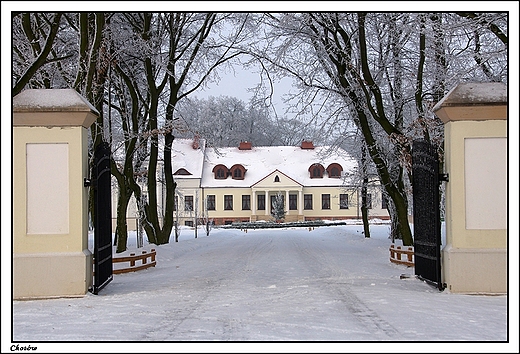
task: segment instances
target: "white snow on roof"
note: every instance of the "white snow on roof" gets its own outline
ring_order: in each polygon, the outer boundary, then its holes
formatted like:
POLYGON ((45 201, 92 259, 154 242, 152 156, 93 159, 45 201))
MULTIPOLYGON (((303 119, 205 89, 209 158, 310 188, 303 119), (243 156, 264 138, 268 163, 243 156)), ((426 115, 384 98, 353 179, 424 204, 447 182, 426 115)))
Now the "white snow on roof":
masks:
POLYGON ((175 175, 175 172, 182 168, 188 171, 192 175, 176 175, 175 178, 183 178, 192 179, 201 178, 204 159, 205 140, 200 139, 198 148, 194 149, 192 139, 174 139, 172 146, 172 171, 175 175))
POLYGON ((312 149, 304 149, 292 146, 269 146, 267 147, 254 147, 250 150, 240 150, 236 147, 216 148, 207 148, 204 162, 201 185, 203 187, 250 187, 274 171, 278 170, 304 186, 339 186, 343 184, 343 179, 330 178, 326 175, 322 178, 310 179, 309 167, 315 163, 321 163, 325 169, 332 163, 337 163, 341 165, 344 173, 353 171, 357 165, 356 161, 344 150, 339 148, 331 149, 325 146, 312 149), (236 180, 229 177, 225 179, 214 179, 213 168, 219 164, 224 164, 228 169, 237 164, 241 164, 247 170, 243 180, 236 180))

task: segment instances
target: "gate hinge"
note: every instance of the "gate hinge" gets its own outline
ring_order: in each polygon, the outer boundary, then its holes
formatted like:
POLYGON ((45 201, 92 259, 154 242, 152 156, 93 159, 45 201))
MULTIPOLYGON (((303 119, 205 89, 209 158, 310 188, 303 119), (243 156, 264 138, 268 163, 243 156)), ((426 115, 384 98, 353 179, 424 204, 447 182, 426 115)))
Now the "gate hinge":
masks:
POLYGON ((91 186, 91 180, 85 177, 84 180, 84 187, 88 187, 91 186))
POLYGON ((445 173, 447 174, 439 174, 439 181, 449 182, 449 174, 445 173))

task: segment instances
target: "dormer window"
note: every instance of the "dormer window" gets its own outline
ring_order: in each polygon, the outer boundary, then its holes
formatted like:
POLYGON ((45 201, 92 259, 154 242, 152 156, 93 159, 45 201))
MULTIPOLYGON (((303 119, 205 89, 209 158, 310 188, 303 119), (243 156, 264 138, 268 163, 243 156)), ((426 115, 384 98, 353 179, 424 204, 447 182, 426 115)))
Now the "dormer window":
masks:
POLYGON ((329 178, 340 178, 341 176, 342 170, 343 172, 342 166, 337 163, 332 163, 327 167, 327 171, 329 178))
POLYGON ((174 174, 175 175, 193 175, 190 172, 183 168, 181 168, 177 170, 174 174))
POLYGON ((323 166, 317 162, 309 167, 310 178, 323 178, 323 174, 325 170, 323 166))
POLYGON ((217 170, 215 178, 216 177, 218 179, 225 179, 227 176, 227 171, 226 171, 222 168, 221 168, 217 170))
POLYGON ((217 179, 226 179, 228 175, 228 168, 225 166, 221 164, 214 166, 212 173, 213 171, 214 175, 214 178, 217 179))
POLYGON ((235 179, 239 180, 243 180, 245 176, 245 174, 247 170, 240 164, 236 164, 232 166, 230 170, 232 178, 235 179))

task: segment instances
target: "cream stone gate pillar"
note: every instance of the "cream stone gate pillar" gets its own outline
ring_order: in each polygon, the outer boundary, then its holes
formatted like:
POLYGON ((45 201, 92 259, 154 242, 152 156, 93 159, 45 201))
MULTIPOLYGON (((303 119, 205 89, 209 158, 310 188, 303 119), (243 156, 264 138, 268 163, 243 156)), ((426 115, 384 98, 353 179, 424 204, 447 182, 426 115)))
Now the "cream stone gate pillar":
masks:
POLYGON ((445 172, 450 176, 446 186, 446 243, 442 251, 442 271, 443 281, 452 293, 507 293, 507 124, 507 86, 501 83, 463 83, 452 89, 434 108, 434 112, 445 124, 445 172))
POLYGON ((13 267, 13 299, 84 296, 92 284, 92 254, 88 248, 88 189, 84 187, 84 178, 88 177, 87 130, 99 115, 95 108, 73 89, 33 89, 23 91, 13 98, 13 267))

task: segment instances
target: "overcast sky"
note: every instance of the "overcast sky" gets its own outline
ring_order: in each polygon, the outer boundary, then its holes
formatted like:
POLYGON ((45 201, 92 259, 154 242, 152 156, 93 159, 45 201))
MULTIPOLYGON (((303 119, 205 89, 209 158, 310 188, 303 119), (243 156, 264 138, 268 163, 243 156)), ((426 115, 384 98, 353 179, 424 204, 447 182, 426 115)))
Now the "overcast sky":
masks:
MULTIPOLYGON (((251 89, 261 82, 260 72, 259 68, 249 70, 243 69, 237 64, 234 68, 235 72, 227 71, 219 73, 220 78, 219 81, 208 84, 206 88, 197 91, 194 95, 200 99, 204 99, 210 96, 218 97, 219 96, 226 96, 235 97, 241 100, 247 105, 253 96, 251 89)), ((293 90, 292 85, 292 79, 288 77, 280 81, 273 82, 272 102, 276 110, 278 116, 284 117, 286 105, 283 101, 284 95, 293 90)))

